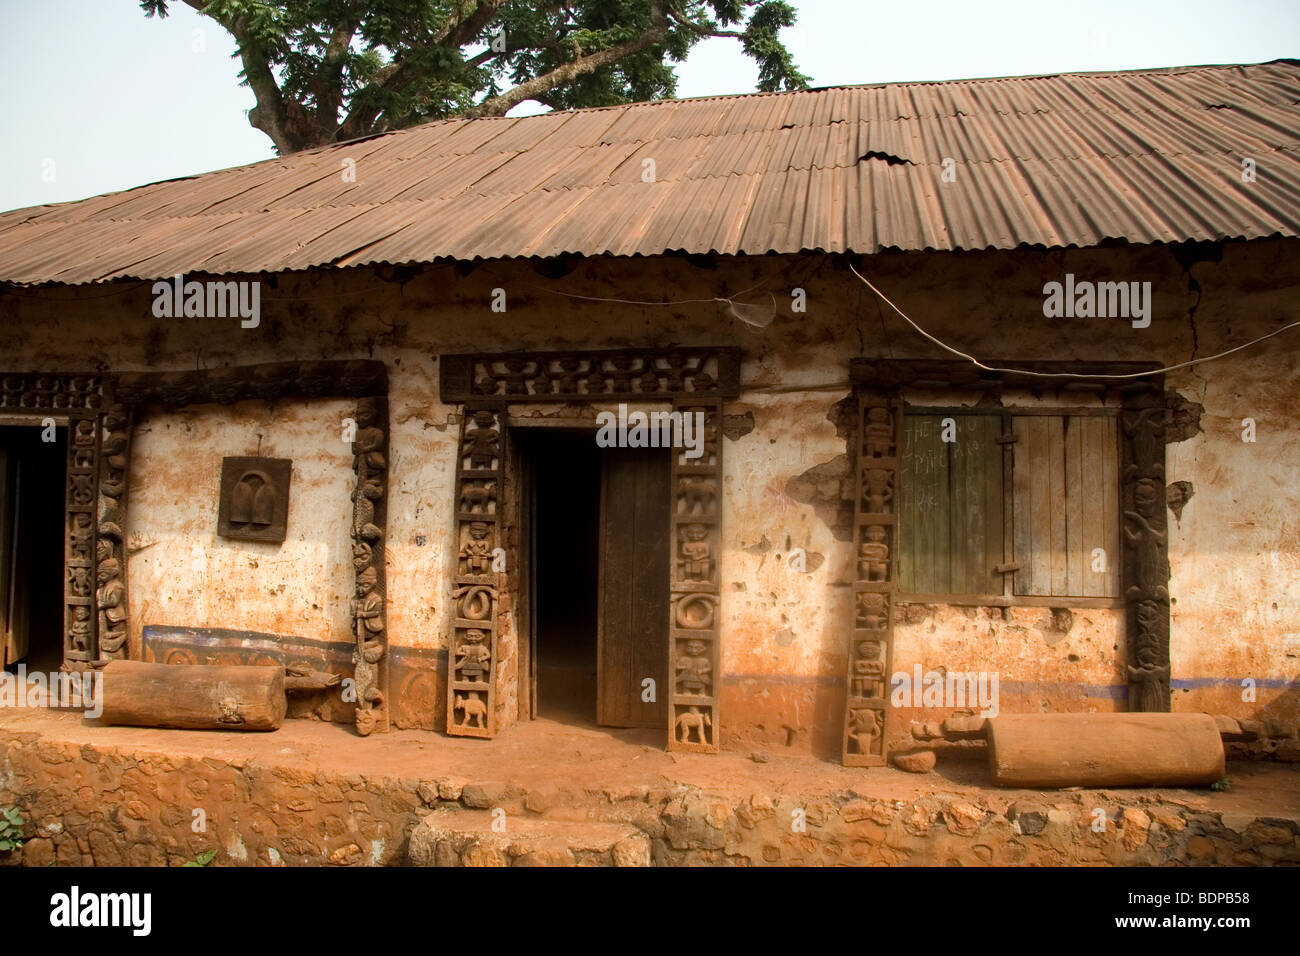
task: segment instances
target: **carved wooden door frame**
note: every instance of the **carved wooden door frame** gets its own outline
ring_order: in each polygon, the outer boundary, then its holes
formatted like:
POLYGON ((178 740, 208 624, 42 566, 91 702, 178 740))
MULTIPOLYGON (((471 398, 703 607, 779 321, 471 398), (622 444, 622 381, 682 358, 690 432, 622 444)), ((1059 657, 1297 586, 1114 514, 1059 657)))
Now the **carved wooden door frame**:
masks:
POLYGON ((722 499, 721 415, 724 401, 739 396, 740 349, 728 347, 680 347, 676 348, 453 354, 439 355, 441 401, 461 408, 454 494, 456 569, 452 585, 447 674, 447 732, 452 735, 490 738, 497 732, 496 697, 500 597, 511 590, 517 561, 504 572, 485 571, 487 554, 504 545, 502 515, 509 444, 509 404, 558 403, 582 406, 623 403, 669 403, 673 412, 703 415, 705 453, 697 460, 675 451, 672 461, 672 507, 666 530, 673 552, 670 603, 668 678, 670 682, 669 749, 717 752, 720 733, 717 685, 720 675, 719 589, 722 499), (703 528, 708 551, 696 548, 687 560, 678 550, 679 535, 688 524, 703 528), (678 686, 678 665, 693 678, 678 686))
POLYGON ((885 702, 892 665, 893 604, 900 537, 895 513, 904 388, 980 389, 997 396, 1004 389, 1058 387, 1116 393, 1120 396, 1121 458, 1120 462, 1121 542, 1127 642, 1128 710, 1133 711, 1168 711, 1170 707, 1170 610, 1165 468, 1165 430, 1167 411, 1164 377, 1153 362, 1059 362, 1000 360, 988 364, 1055 376, 1048 380, 1032 375, 990 372, 960 360, 852 360, 850 366, 856 413, 852 443, 854 458, 854 510, 853 563, 856 570, 848 656, 842 759, 846 766, 879 765, 887 759, 889 709, 885 702), (882 572, 872 546, 864 555, 865 528, 875 525, 885 529, 889 556, 882 572), (864 486, 867 471, 880 470, 891 493, 884 504, 864 486), (883 651, 873 660, 858 653, 863 640, 883 651), (863 752, 860 735, 878 734, 878 742, 863 752), (883 419, 868 423, 872 409, 889 409, 883 419), (892 438, 880 427, 868 431, 868 424, 880 425, 886 418, 892 427, 892 438), (882 710, 879 720, 862 716, 862 710, 882 710), (881 453, 881 444, 893 441, 889 454, 881 453), (1153 372, 1136 378, 1118 378, 1142 372, 1153 372), (883 679, 878 687, 873 683, 878 672, 883 679))
POLYGON ((132 429, 146 405, 172 411, 195 404, 230 404, 251 399, 320 398, 357 398, 353 468, 358 476, 350 521, 354 542, 353 561, 358 593, 353 612, 354 655, 358 733, 389 730, 387 691, 387 636, 384 613, 388 439, 387 374, 382 361, 357 360, 277 363, 185 372, 64 375, 39 373, 0 373, 0 413, 68 419, 68 464, 65 502, 64 669, 83 669, 95 662, 128 656, 128 597, 126 569, 127 497, 132 429))
POLYGON ((62 635, 63 670, 81 670, 96 660, 124 655, 124 642, 118 638, 117 618, 125 613, 125 580, 121 565, 121 535, 118 505, 125 493, 125 477, 119 445, 122 433, 129 428, 129 415, 124 422, 121 409, 111 407, 107 377, 94 373, 75 374, 23 372, 0 374, 0 412, 40 425, 45 419, 67 422, 67 463, 64 500, 64 619, 62 635), (101 619, 106 611, 111 611, 112 626, 101 629, 101 619), (104 587, 97 583, 101 573, 108 579, 104 587))

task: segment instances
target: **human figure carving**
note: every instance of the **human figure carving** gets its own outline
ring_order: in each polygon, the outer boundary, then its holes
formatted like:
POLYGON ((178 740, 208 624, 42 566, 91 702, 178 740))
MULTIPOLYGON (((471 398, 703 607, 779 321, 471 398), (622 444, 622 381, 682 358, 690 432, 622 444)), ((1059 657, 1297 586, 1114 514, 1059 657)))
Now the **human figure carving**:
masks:
POLYGON ((84 606, 78 606, 74 609, 73 617, 70 627, 70 636, 73 649, 85 652, 89 647, 91 622, 89 609, 84 606))
POLYGON ((359 575, 373 564, 373 550, 370 544, 363 540, 356 540, 353 545, 353 557, 354 573, 359 575))
POLYGON ((120 650, 125 643, 127 630, 126 590, 121 580, 118 561, 112 557, 99 561, 96 574, 99 586, 96 597, 100 613, 99 647, 101 652, 112 654, 120 650))
POLYGON ((558 359, 557 364, 560 372, 554 374, 552 381, 552 391, 557 394, 572 394, 578 391, 577 381, 578 377, 579 361, 576 357, 566 356, 558 359))
POLYGON ((496 427, 495 416, 491 411, 481 410, 474 413, 472 426, 466 429, 464 438, 465 454, 469 461, 472 470, 488 470, 492 469, 498 457, 500 440, 496 427))
POLYGON ((864 540, 860 543, 858 569, 860 578, 874 582, 887 581, 889 566, 889 546, 885 543, 886 537, 885 527, 878 525, 869 525, 866 529, 864 540))
POLYGON ((677 693, 684 695, 709 696, 712 679, 712 665, 707 654, 708 645, 701 640, 695 639, 686 642, 684 654, 677 659, 676 666, 677 693))
POLYGON ((456 669, 460 674, 463 681, 486 684, 490 675, 491 651, 484 643, 486 635, 483 630, 475 628, 466 630, 457 649, 456 669))
POLYGON ((468 530, 469 538, 461 548, 460 557, 464 566, 463 574, 485 574, 491 570, 492 552, 491 543, 487 537, 489 528, 485 522, 476 521, 470 523, 468 530))
POLYGON ((866 457, 890 457, 893 450, 894 430, 889 420, 888 410, 882 406, 873 406, 867 409, 863 433, 863 444, 866 457))
POLYGON ((1125 511, 1123 532, 1132 549, 1132 559, 1135 572, 1132 579, 1138 583, 1128 589, 1130 597, 1146 588, 1154 595, 1163 599, 1167 594, 1167 588, 1161 582, 1167 579, 1164 557, 1167 533, 1160 511, 1160 496, 1164 486, 1152 478, 1141 478, 1134 485, 1134 510, 1125 511))
POLYGON ((378 426, 378 410, 373 400, 363 399, 358 401, 356 413, 356 430, 354 444, 354 454, 364 461, 368 469, 381 471, 386 469, 386 460, 382 451, 385 440, 385 430, 378 426))
POLYGON ((712 577, 711 547, 707 539, 709 528, 700 524, 686 524, 681 527, 679 534, 681 538, 680 551, 682 559, 683 579, 707 581, 712 577))
POLYGON ((885 627, 888 621, 888 607, 884 595, 878 592, 860 592, 857 597, 857 626, 866 629, 880 629, 885 627))
POLYGON ((872 708, 860 708, 850 711, 850 736, 856 746, 856 752, 865 755, 874 753, 876 741, 879 737, 881 730, 881 719, 879 711, 872 708))
POLYGON ((892 472, 882 469, 869 469, 864 472, 866 509, 870 513, 889 513, 893 495, 892 486, 892 472))
POLYGON ((884 677, 884 663, 879 660, 880 642, 864 640, 856 644, 857 656, 852 666, 852 695, 859 697, 879 697, 881 689, 880 685, 884 677))
POLYGON ((371 566, 358 574, 356 580, 357 599, 352 603, 359 653, 369 663, 376 663, 384 654, 384 599, 377 589, 377 573, 371 566))
POLYGON ((506 358, 502 363, 506 370, 498 376, 505 384, 504 392, 508 395, 525 395, 529 393, 528 382, 531 376, 528 370, 529 363, 525 360, 517 357, 506 358))

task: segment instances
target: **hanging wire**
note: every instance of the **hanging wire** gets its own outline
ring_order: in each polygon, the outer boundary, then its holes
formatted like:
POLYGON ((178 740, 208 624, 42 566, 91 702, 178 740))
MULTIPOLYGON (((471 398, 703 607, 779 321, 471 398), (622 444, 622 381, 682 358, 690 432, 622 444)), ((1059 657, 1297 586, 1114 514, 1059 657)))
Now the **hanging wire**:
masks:
POLYGON ((1213 355, 1161 368, 1139 372, 1111 374, 1099 373, 1084 374, 1071 372, 1049 373, 1020 369, 991 367, 981 362, 973 356, 948 345, 931 334, 914 321, 868 280, 850 263, 849 268, 869 288, 925 338, 949 352, 969 361, 982 370, 1000 373, 1010 373, 1039 378, 1104 379, 1135 379, 1177 370, 1215 360, 1245 349, 1281 333, 1300 326, 1300 321, 1293 322, 1244 344, 1213 355))

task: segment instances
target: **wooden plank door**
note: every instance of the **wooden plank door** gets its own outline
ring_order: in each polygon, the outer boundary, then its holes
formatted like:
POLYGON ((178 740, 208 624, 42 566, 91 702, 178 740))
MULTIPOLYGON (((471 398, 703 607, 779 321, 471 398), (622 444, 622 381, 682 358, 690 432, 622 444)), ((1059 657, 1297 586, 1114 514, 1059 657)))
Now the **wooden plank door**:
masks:
POLYGON ((670 460, 666 449, 612 449, 603 455, 598 606, 597 721, 604 726, 665 728, 667 724, 667 697, 671 691, 667 676, 669 605, 669 555, 670 460), (654 701, 643 701, 645 678, 654 679, 654 701))

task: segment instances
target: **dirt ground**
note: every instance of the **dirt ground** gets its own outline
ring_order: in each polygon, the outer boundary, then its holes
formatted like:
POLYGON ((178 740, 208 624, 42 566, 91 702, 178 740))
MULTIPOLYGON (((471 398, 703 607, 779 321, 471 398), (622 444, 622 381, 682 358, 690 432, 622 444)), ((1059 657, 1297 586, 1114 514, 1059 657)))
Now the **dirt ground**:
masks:
MULTIPOLYGON (((764 792, 795 795, 852 793, 862 798, 910 801, 929 795, 982 796, 1007 804, 1042 793, 991 787, 983 744, 940 744, 936 771, 912 775, 895 768, 847 768, 800 754, 723 752, 715 755, 666 753, 660 732, 589 727, 542 719, 515 726, 495 740, 453 738, 422 731, 401 731, 361 738, 345 725, 290 719, 277 732, 245 733, 100 726, 76 713, 19 709, 0 711, 0 728, 12 733, 34 732, 97 748, 180 757, 213 758, 238 765, 246 761, 344 774, 423 780, 443 778, 498 781, 528 791, 552 785, 572 792, 621 793, 640 787, 692 786, 713 794, 764 792)), ((1300 765, 1260 761, 1231 761, 1228 768, 1231 789, 1124 790, 1125 795, 1221 813, 1288 816, 1300 813, 1300 765)))

